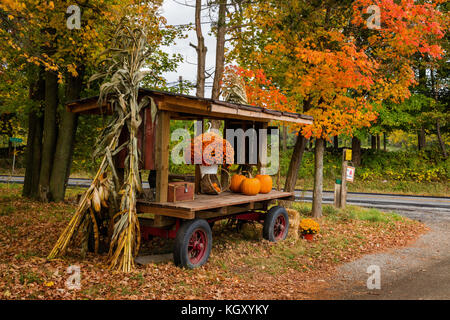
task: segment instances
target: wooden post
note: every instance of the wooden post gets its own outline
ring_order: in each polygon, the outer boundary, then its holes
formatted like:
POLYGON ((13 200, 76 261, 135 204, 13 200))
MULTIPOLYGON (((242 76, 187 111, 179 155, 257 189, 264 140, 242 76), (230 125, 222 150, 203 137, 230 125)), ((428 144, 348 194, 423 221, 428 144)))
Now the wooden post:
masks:
MULTIPOLYGON (((195 194, 199 194, 200 192, 200 187, 201 177, 200 166, 197 164, 195 164, 194 191, 195 194)), ((195 129, 194 135, 194 139, 197 136, 202 134, 203 132, 204 123, 204 119, 202 119, 201 124, 198 121, 194 127, 195 129)))
POLYGON ((156 137, 156 162, 155 164, 157 168, 156 185, 156 202, 167 202, 168 185, 169 165, 169 153, 170 131, 170 114, 168 111, 164 111, 160 110, 158 115, 158 119, 156 137))
POLYGON ((340 179, 336 179, 334 191, 334 205, 336 208, 340 208, 341 206, 341 198, 340 200, 341 194, 341 184, 339 184, 337 180, 341 180, 340 179))
POLYGON ((346 174, 348 163, 348 161, 346 159, 346 149, 343 149, 342 164, 341 181, 340 200, 340 208, 345 208, 346 204, 347 189, 346 184, 346 174))
POLYGON ((267 141, 268 135, 267 133, 268 123, 266 122, 262 123, 258 126, 258 132, 257 136, 259 141, 258 142, 258 158, 257 162, 258 170, 259 174, 266 174, 266 172, 265 168, 267 165, 267 141), (267 130, 265 134, 260 134, 259 129, 267 130))

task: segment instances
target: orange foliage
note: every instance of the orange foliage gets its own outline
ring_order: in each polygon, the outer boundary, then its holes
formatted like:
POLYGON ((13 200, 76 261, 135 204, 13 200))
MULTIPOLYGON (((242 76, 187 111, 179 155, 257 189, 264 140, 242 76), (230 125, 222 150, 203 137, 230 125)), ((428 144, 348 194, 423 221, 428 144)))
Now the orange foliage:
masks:
POLYGON ((257 8, 248 6, 244 14, 245 18, 253 22, 258 31, 247 36, 256 39, 251 43, 237 33, 233 58, 248 66, 257 65, 267 74, 277 79, 276 83, 282 85, 287 94, 281 100, 275 95, 274 102, 266 101, 273 98, 268 88, 275 88, 274 93, 284 93, 271 80, 269 86, 256 75, 265 74, 260 69, 240 71, 246 79, 246 89, 254 104, 266 106, 277 110, 302 112, 314 116, 314 124, 301 127, 303 136, 329 139, 333 136, 341 134, 351 135, 355 129, 368 126, 378 118, 374 107, 380 106, 384 100, 401 101, 410 95, 409 87, 415 84, 413 68, 413 55, 421 54, 430 58, 437 58, 443 53, 435 41, 443 36, 449 17, 443 17, 435 7, 443 0, 436 0, 421 4, 413 0, 357 0, 352 4, 337 2, 333 5, 293 1, 264 2, 257 8), (371 5, 378 5, 381 11, 381 30, 367 30, 367 8, 371 5), (304 13, 308 13, 299 20, 292 18, 304 13))
POLYGON ((238 66, 232 65, 225 68, 224 76, 222 84, 223 87, 231 87, 234 73, 243 79, 246 93, 248 99, 247 104, 254 105, 274 110, 287 111, 292 112, 294 109, 292 104, 284 93, 272 83, 272 79, 267 77, 262 69, 249 70, 238 66))

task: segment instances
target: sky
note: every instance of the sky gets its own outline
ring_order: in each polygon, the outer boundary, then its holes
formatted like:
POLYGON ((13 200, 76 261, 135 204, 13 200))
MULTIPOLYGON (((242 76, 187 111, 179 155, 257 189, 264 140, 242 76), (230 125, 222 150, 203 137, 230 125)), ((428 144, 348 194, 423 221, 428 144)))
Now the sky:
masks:
MULTIPOLYGON (((164 75, 169 82, 178 81, 180 75, 185 80, 189 80, 195 83, 196 77, 196 67, 197 55, 195 49, 189 45, 190 42, 196 46, 197 40, 195 30, 192 30, 187 33, 189 37, 177 40, 176 44, 170 47, 165 47, 165 50, 170 53, 181 53, 185 61, 179 65, 177 72, 171 72, 164 75)), ((167 23, 173 25, 194 23, 195 13, 194 7, 183 6, 182 2, 192 6, 195 4, 195 0, 164 0, 161 10, 161 14, 167 19, 167 23)), ((202 24, 202 29, 205 40, 205 46, 207 47, 206 66, 206 70, 214 71, 215 63, 215 54, 216 40, 214 35, 207 35, 210 31, 210 23, 202 24)), ((213 77, 206 79, 205 97, 210 97, 213 77)), ((210 21, 207 9, 202 12, 202 21, 206 22, 210 21)), ((190 94, 195 95, 195 88, 190 94)))

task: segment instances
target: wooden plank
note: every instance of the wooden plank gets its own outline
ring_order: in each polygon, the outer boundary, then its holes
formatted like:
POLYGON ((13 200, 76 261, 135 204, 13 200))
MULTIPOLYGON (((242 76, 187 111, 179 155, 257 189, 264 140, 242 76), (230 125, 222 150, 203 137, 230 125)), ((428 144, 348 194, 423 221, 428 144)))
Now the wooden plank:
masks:
MULTIPOLYGON (((279 119, 269 117, 265 117, 245 116, 236 114, 231 111, 235 110, 228 107, 222 107, 229 109, 227 113, 219 112, 214 112, 209 109, 209 110, 189 108, 189 107, 182 106, 178 104, 164 104, 162 111, 164 110, 177 113, 179 118, 182 117, 183 113, 187 115, 196 115, 209 118, 207 119, 217 119, 221 120, 226 119, 238 119, 248 121, 257 121, 268 122, 272 120, 277 120, 279 119)), ((255 112, 254 115, 263 114, 262 112, 255 112)), ((295 120, 295 118, 289 118, 295 120)))
POLYGON ((195 217, 198 218, 206 219, 237 214, 246 212, 250 210, 258 210, 263 208, 263 205, 260 203, 251 203, 249 204, 237 206, 232 206, 224 208, 219 209, 216 211, 199 211, 195 213, 195 217))
POLYGON ((200 167, 199 165, 195 165, 195 169, 194 186, 194 192, 195 194, 199 194, 200 192, 201 174, 200 167))
POLYGON ((194 109, 207 111, 207 110, 209 106, 209 102, 201 100, 192 99, 176 96, 178 97, 166 95, 162 97, 165 105, 174 105, 178 107, 178 111, 180 111, 184 109, 185 108, 190 108, 194 109))
POLYGON ((260 194, 253 196, 249 196, 228 192, 221 193, 220 195, 206 195, 204 194, 196 195, 195 200, 191 201, 175 202, 150 202, 140 201, 141 204, 146 206, 162 208, 169 208, 181 211, 198 211, 215 209, 219 208, 239 205, 278 199, 288 199, 292 197, 294 193, 292 192, 284 192, 272 190, 270 193, 264 194, 260 194))
POLYGON ((112 112, 110 105, 108 104, 103 105, 101 108, 98 105, 97 99, 88 101, 80 103, 72 103, 67 105, 66 108, 67 111, 73 113, 94 114, 111 114, 112 112))
POLYGON ((156 220, 157 216, 165 216, 186 219, 193 219, 195 216, 194 212, 189 210, 183 209, 163 207, 156 207, 138 203, 137 208, 137 212, 142 213, 147 213, 154 214, 156 220))
POLYGON ((228 115, 232 115, 236 119, 251 119, 255 120, 258 119, 261 121, 267 120, 265 121, 275 120, 303 124, 312 124, 312 120, 299 118, 295 118, 283 115, 268 114, 263 112, 239 109, 240 108, 233 108, 215 104, 211 104, 211 112, 221 114, 228 115))
POLYGON ((156 143, 156 153, 155 162, 157 168, 156 187, 156 201, 161 202, 166 202, 167 200, 168 185, 169 167, 169 153, 170 131, 170 113, 166 111, 159 110, 157 116, 158 118, 157 122, 156 143))
POLYGON ((176 223, 176 219, 177 218, 158 215, 156 215, 148 213, 140 213, 142 214, 138 214, 139 222, 141 226, 154 227, 160 227, 158 228, 172 226, 176 223), (157 218, 162 218, 160 219, 155 219, 157 218))

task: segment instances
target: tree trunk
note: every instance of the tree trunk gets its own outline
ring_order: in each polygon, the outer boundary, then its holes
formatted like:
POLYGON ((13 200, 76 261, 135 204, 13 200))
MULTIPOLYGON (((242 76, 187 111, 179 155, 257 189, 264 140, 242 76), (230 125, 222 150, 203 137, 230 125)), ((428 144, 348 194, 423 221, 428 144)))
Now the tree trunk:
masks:
MULTIPOLYGON (((226 21, 226 12, 227 0, 221 0, 219 4, 218 21, 216 41, 216 52, 215 67, 215 71, 212 90, 212 99, 218 100, 220 95, 220 81, 222 80, 224 69, 225 58, 224 54, 225 50, 226 21)), ((219 129, 222 121, 216 120, 211 120, 212 128, 219 129)))
POLYGON ((436 122, 436 127, 438 140, 442 153, 445 159, 446 157, 447 159, 448 155, 445 146, 445 144, 442 138, 440 130, 440 126, 439 119, 437 119, 436 122))
MULTIPOLYGON (((63 201, 68 179, 69 178, 76 133, 78 119, 78 115, 64 110, 62 111, 60 128, 57 141, 50 181, 50 200, 55 201, 63 201)), ((68 76, 67 80, 66 95, 66 101, 77 100, 80 96, 82 87, 83 69, 78 70, 79 75, 76 77, 68 76)))
POLYGON ((42 144, 44 123, 44 116, 38 116, 36 122, 36 126, 35 133, 33 141, 32 167, 31 168, 31 184, 30 197, 34 199, 39 199, 39 185, 41 165, 42 148, 42 144))
POLYGON ((31 72, 30 77, 32 80, 30 81, 29 96, 31 101, 33 101, 33 105, 30 110, 28 116, 28 131, 25 163, 26 173, 25 171, 24 184, 22 194, 25 197, 31 197, 37 193, 38 182, 40 167, 40 152, 42 136, 42 117, 40 114, 40 110, 42 106, 42 100, 44 100, 45 90, 45 83, 43 77, 43 69, 39 69, 35 72, 31 72), (35 161, 35 153, 39 154, 38 161, 35 161))
POLYGON ((52 168, 55 149, 57 133, 57 129, 56 118, 58 102, 58 81, 57 74, 50 71, 45 71, 45 96, 44 119, 43 139, 42 148, 41 166, 39 180, 39 199, 42 201, 49 201, 49 189, 50 177, 52 168))
POLYGON ((426 140, 425 131, 423 127, 419 130, 418 135, 418 150, 422 150, 424 149, 426 144, 426 140))
MULTIPOLYGON (((302 160, 303 155, 306 148, 307 143, 311 142, 310 140, 303 137, 300 130, 299 130, 294 148, 288 170, 285 183, 284 190, 287 192, 293 192, 295 189, 298 173, 302 160)), ((311 107, 311 99, 307 99, 304 103, 303 108, 303 112, 307 112, 311 107)))
POLYGON ((333 139, 333 147, 335 151, 337 151, 339 147, 339 138, 338 136, 334 136, 333 139))
POLYGON ((37 74, 33 74, 30 76, 38 78, 36 82, 30 84, 30 97, 35 103, 34 109, 31 110, 29 114, 29 130, 27 144, 26 166, 26 170, 23 191, 23 196, 33 198, 38 198, 40 170, 41 164, 43 125, 42 104, 45 98, 45 76, 43 67, 38 69, 37 74))
POLYGON ((295 190, 296 180, 297 182, 298 171, 300 167, 306 144, 308 140, 302 136, 301 131, 299 131, 298 134, 289 166, 288 172, 286 178, 284 189, 285 192, 292 192, 295 190))
POLYGON ((381 148, 381 137, 378 133, 376 136, 377 150, 379 151, 381 148))
POLYGON ((375 135, 371 135, 371 148, 372 150, 376 150, 376 143, 377 145, 376 137, 375 135))
POLYGON ((33 154, 33 143, 34 137, 36 133, 37 114, 35 111, 31 110, 28 115, 28 129, 27 142, 25 158, 25 166, 26 170, 24 179, 24 183, 22 191, 22 197, 30 197, 31 193, 31 175, 30 173, 32 169, 33 164, 32 160, 33 154))
POLYGON ((226 12, 227 0, 221 0, 219 4, 218 21, 217 32, 216 49, 215 72, 213 83, 212 92, 212 99, 219 100, 220 92, 220 81, 222 80, 224 69, 225 58, 224 54, 225 50, 226 21, 226 12))
POLYGON ((354 136, 353 138, 352 136, 352 161, 355 166, 360 166, 361 164, 361 143, 360 139, 354 136))
POLYGON ((313 194, 312 213, 312 217, 318 218, 322 216, 322 203, 323 181, 323 161, 325 141, 324 139, 316 139, 315 154, 315 161, 314 184, 313 194))
POLYGON ((201 20, 201 4, 202 6, 201 0, 196 0, 195 9, 195 27, 197 39, 197 44, 196 46, 191 43, 189 44, 194 47, 197 53, 197 72, 196 95, 198 97, 204 97, 205 91, 205 74, 206 58, 207 48, 205 47, 203 33, 202 35, 201 20))

